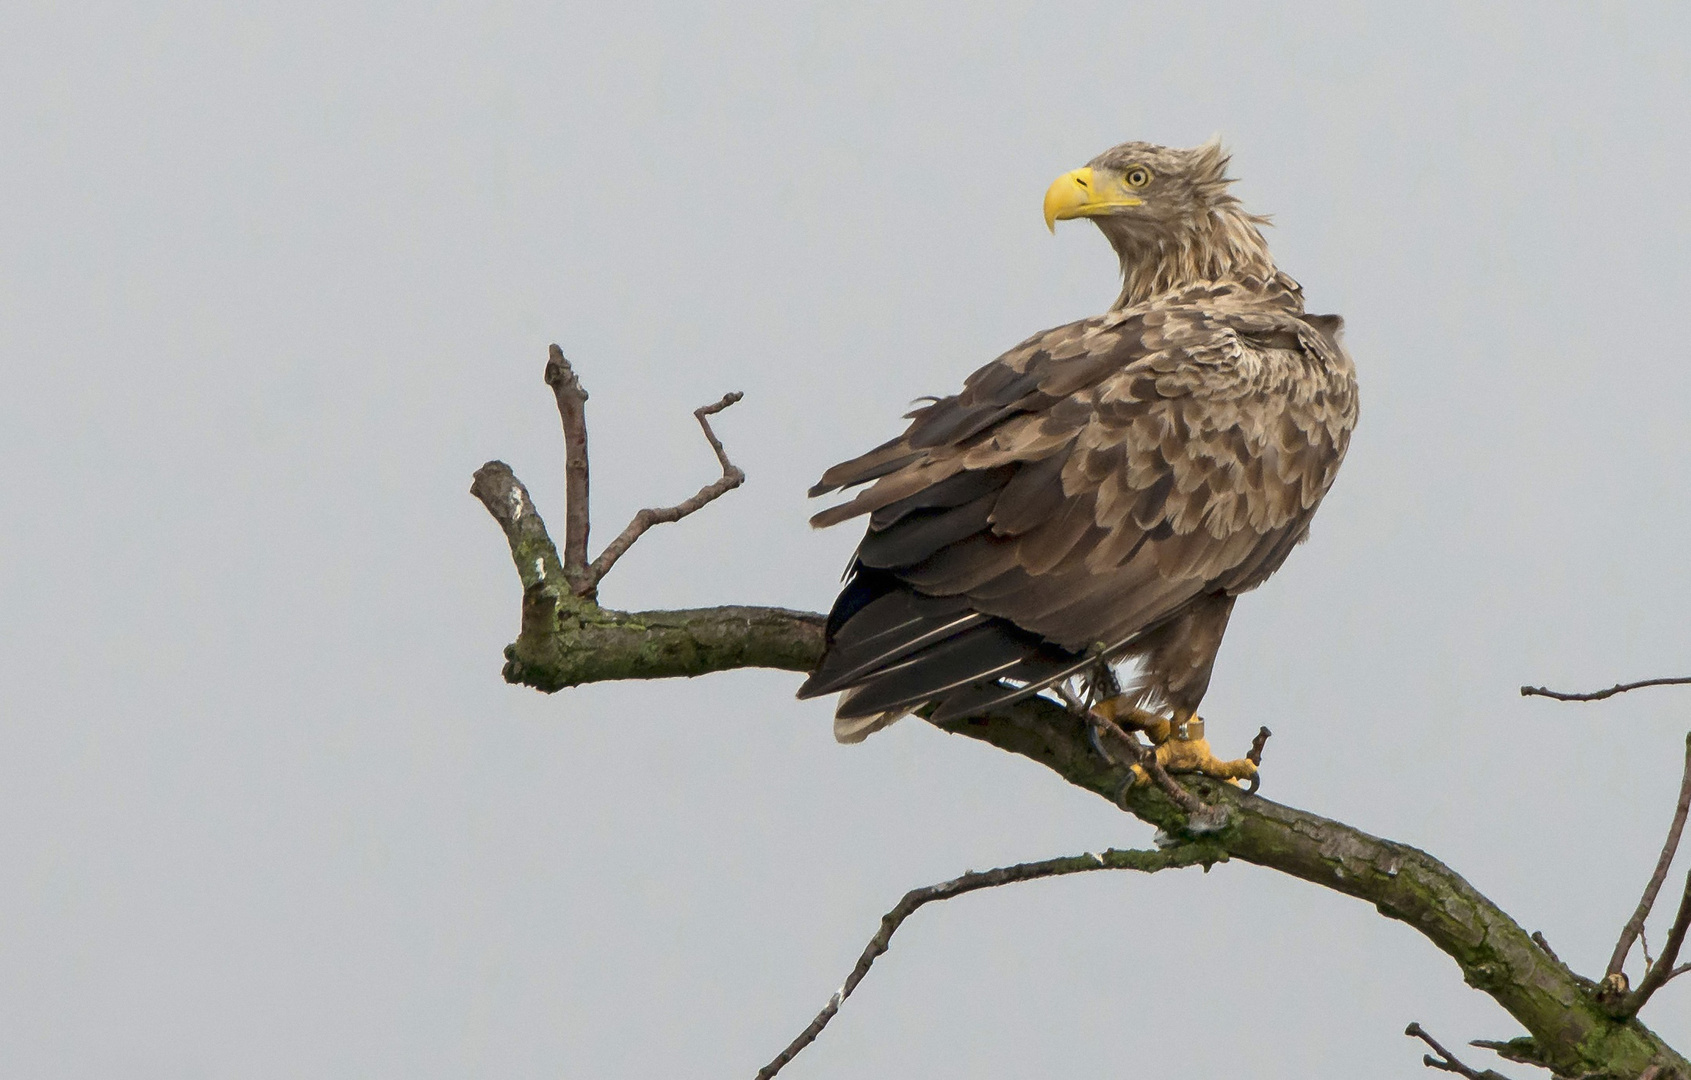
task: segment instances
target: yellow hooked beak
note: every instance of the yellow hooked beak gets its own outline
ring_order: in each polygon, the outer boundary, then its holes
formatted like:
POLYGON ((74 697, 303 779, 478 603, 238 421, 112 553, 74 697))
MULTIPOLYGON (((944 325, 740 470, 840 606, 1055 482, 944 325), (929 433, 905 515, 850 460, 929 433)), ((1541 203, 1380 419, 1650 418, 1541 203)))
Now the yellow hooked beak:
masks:
POLYGON ((1144 205, 1143 200, 1120 191, 1120 182, 1098 178, 1090 167, 1083 167, 1062 175, 1048 189, 1044 198, 1044 220, 1053 234, 1056 221, 1104 214, 1115 208, 1144 205))

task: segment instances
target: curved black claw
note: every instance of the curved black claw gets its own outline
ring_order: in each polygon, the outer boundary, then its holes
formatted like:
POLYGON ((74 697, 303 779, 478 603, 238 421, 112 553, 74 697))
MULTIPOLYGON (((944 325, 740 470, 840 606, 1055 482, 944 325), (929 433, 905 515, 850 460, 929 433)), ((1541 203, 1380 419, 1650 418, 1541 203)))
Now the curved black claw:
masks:
POLYGON ((1124 811, 1129 810, 1125 803, 1127 794, 1139 783, 1139 775, 1130 768, 1124 779, 1115 792, 1113 800, 1118 807, 1124 811))
POLYGON ((1088 740, 1095 753, 1108 764, 1116 765, 1116 760, 1106 751, 1100 738, 1100 724, 1089 714, 1085 717, 1088 740))

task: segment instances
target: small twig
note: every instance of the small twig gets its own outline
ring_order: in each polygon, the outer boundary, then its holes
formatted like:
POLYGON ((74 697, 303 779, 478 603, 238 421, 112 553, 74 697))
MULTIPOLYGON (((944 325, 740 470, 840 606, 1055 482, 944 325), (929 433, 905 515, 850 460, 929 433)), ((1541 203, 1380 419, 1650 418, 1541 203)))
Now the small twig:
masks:
POLYGON ((588 594, 595 583, 588 580, 587 553, 590 524, 589 474, 585 403, 589 397, 558 345, 554 343, 549 348, 549 358, 544 370, 544 381, 553 389, 565 437, 566 519, 563 564, 566 577, 577 594, 588 594))
POLYGON ((585 586, 577 591, 586 594, 591 592, 620 558, 644 532, 656 524, 674 522, 686 517, 744 482, 746 474, 729 460, 722 444, 712 430, 708 417, 722 411, 742 398, 743 394, 736 390, 714 403, 693 411, 723 470, 722 478, 703 487, 692 497, 672 507, 641 509, 626 527, 601 553, 586 570, 585 586))
POLYGON ((863 951, 851 973, 812 1022, 778 1056, 756 1074, 757 1080, 770 1080, 818 1036, 865 977, 875 960, 887 951, 891 937, 909 916, 926 904, 983 889, 1030 880, 1105 869, 1131 869, 1145 872, 1225 861, 1212 849, 1200 844, 1185 844, 1160 850, 1111 850, 967 873, 946 882, 909 891, 882 919, 880 928, 863 951))
POLYGON ((1532 941, 1552 960, 1559 964, 1563 963, 1562 962, 1541 931, 1535 931, 1530 935, 1532 941))
POLYGON ((1629 683, 1619 684, 1604 690, 1586 693, 1561 692, 1542 687, 1524 686, 1520 688, 1520 696, 1539 696, 1564 701, 1598 701, 1636 689, 1656 686, 1679 685, 1691 685, 1691 677, 1671 677, 1650 679, 1629 683))
MULTIPOLYGON (((1674 814, 1667 837, 1657 863, 1635 911, 1623 928, 1606 969, 1606 980, 1622 975, 1626 959, 1635 940, 1642 934, 1645 923, 1673 861, 1691 808, 1691 734, 1688 734, 1682 780, 1674 814)), ((1665 963, 1672 964, 1674 958, 1668 957, 1665 963)), ((1644 985, 1641 980, 1639 991, 1643 991, 1644 985)))
POLYGON ((1425 1067, 1447 1072, 1456 1073, 1470 1080, 1510 1080, 1505 1075, 1490 1069, 1479 1071, 1471 1068, 1459 1060, 1420 1026, 1418 1022, 1413 1022, 1404 1030, 1407 1036, 1418 1038, 1429 1046, 1437 1056, 1430 1054, 1422 1056, 1425 1067))
POLYGON ((1644 959, 1647 970, 1655 964, 1655 961, 1651 955, 1647 940, 1647 935, 1642 927, 1639 933, 1639 943, 1644 959))

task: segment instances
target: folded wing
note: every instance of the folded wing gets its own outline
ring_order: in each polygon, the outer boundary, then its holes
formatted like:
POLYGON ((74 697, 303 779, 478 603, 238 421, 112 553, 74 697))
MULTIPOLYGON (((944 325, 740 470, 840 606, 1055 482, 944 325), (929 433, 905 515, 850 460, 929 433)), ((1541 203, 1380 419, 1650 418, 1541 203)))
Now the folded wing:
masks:
POLYGON ((812 518, 819 527, 868 514, 868 529, 829 622, 827 652, 800 697, 846 691, 838 709, 842 721, 865 721, 935 702, 934 720, 959 717, 1037 690, 1103 656, 1116 655, 1208 593, 1236 594, 1265 580, 1302 537, 1342 458, 1357 411, 1348 358, 1336 342, 1337 321, 1215 303, 1191 303, 1135 313, 1131 309, 1053 329, 1031 339, 970 376, 962 392, 918 409, 902 436, 827 471, 811 495, 867 484, 855 497, 812 518))

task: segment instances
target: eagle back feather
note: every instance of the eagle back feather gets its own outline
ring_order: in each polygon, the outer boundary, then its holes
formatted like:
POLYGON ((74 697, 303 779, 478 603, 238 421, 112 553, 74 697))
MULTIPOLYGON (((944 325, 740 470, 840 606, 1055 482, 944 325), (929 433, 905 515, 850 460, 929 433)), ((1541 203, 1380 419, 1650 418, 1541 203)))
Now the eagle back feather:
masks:
POLYGON ((853 499, 816 515, 811 523, 822 527, 868 513, 870 526, 858 556, 863 568, 887 572, 925 596, 952 597, 1070 650, 1119 647, 1204 592, 1239 593, 1267 579, 1302 538, 1345 453, 1358 411, 1354 367, 1338 339, 1339 318, 1303 315, 1296 290, 1271 280, 1212 284, 1045 331, 970 375, 962 392, 916 410, 904 435, 828 471, 812 494, 868 483, 853 499))

